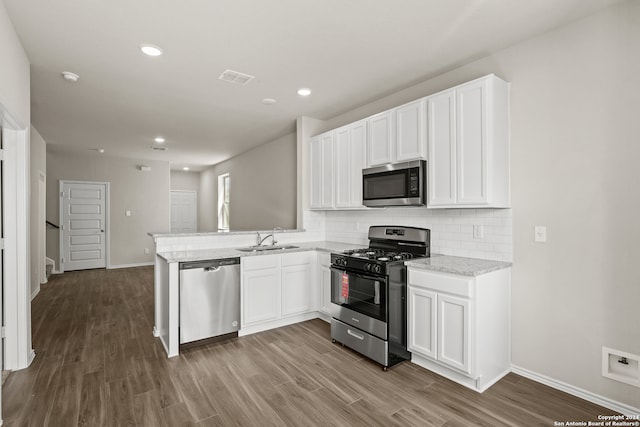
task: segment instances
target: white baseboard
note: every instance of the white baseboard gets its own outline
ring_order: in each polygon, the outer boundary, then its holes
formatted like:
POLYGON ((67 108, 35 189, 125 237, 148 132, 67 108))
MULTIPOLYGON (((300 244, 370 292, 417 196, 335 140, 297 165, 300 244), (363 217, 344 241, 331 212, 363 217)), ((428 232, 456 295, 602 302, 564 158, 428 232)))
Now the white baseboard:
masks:
POLYGON ((149 262, 136 263, 128 264, 110 265, 106 268, 108 269, 114 269, 129 268, 147 266, 153 266, 155 262, 149 262))
POLYGON ((640 409, 596 394, 580 388, 528 370, 514 365, 512 365, 511 371, 519 375, 572 395, 615 411, 627 415, 631 415, 640 416, 640 409))
POLYGON ((31 297, 31 301, 39 294, 41 287, 40 289, 40 285, 38 285, 36 289, 32 292, 31 297))

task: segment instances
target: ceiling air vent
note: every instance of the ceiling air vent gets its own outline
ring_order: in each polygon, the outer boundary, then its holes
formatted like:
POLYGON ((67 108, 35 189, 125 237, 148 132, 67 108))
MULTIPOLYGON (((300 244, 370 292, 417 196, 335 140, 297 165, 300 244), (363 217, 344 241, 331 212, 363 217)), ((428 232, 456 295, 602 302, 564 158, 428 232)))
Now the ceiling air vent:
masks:
POLYGON ((150 147, 152 148, 150 149, 157 151, 167 151, 168 147, 154 145, 150 147))
POLYGON ((225 81, 238 84, 245 85, 255 78, 254 76, 227 69, 219 77, 219 79, 225 81))

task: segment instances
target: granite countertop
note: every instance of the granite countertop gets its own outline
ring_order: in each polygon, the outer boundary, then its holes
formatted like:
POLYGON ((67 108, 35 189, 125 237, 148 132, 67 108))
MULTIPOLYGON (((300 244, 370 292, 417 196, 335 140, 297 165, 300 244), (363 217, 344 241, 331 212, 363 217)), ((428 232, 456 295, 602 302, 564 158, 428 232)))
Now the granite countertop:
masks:
MULTIPOLYGON (((268 229, 264 230, 237 230, 213 232, 180 233, 158 232, 149 232, 146 234, 153 238, 182 237, 207 236, 218 236, 235 235, 256 234, 257 231, 262 234, 267 233, 272 233, 274 229, 268 229)), ((307 230, 303 229, 278 229, 277 232, 278 234, 283 233, 290 233, 303 232, 307 230)))
POLYGON ((194 250, 165 252, 156 254, 170 263, 177 262, 185 262, 229 258, 256 256, 272 254, 277 254, 307 251, 341 252, 347 249, 352 249, 357 245, 339 242, 321 241, 315 242, 293 243, 286 243, 282 245, 294 245, 297 248, 269 251, 246 252, 237 250, 240 248, 224 248, 201 250, 194 250))
POLYGON ((466 276, 477 276, 501 269, 510 268, 512 264, 508 262, 451 256, 436 254, 432 254, 430 258, 419 259, 414 261, 408 261, 404 264, 409 267, 466 276))

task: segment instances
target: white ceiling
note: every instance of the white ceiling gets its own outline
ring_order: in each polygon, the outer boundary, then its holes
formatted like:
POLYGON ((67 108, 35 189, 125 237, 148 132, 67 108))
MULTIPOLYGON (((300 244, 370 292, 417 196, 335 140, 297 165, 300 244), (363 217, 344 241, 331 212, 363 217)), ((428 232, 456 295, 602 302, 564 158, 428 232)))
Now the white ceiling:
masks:
POLYGON ((62 150, 106 149, 105 154, 137 158, 169 161, 174 169, 190 166, 197 171, 295 130, 295 118, 302 115, 326 119, 573 20, 577 19, 620 0, 186 0, 3 0, 31 62, 32 123, 48 143, 62 150), (249 85, 241 86, 217 79, 226 68, 257 76, 249 85), (145 42, 163 47, 165 55, 154 58, 142 54, 138 47, 145 42), (156 135, 165 136, 168 152, 154 152, 150 148, 156 135), (80 74, 79 83, 69 84, 61 78, 62 70, 80 74), (313 89, 312 96, 304 99, 295 93, 300 86, 313 89), (260 101, 265 97, 276 98, 277 104, 265 107, 260 101))

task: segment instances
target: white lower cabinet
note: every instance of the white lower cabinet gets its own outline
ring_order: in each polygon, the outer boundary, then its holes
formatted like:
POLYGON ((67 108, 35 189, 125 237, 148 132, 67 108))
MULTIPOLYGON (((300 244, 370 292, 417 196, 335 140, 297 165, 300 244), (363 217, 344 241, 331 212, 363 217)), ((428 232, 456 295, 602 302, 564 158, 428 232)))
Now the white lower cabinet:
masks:
POLYGON ((243 308, 242 325, 247 325, 272 320, 278 319, 278 273, 276 268, 270 268, 260 270, 243 272, 242 286, 242 302, 243 308))
POLYGON ((316 251, 305 251, 294 253, 262 255, 242 258, 241 265, 242 274, 241 287, 241 326, 240 335, 244 335, 306 320, 316 317, 318 308, 318 297, 316 278, 316 251))
POLYGON ((475 277, 461 276, 408 267, 408 349, 412 354, 412 361, 417 364, 477 391, 482 392, 508 373, 510 369, 510 269, 503 269, 475 277))
POLYGON ((469 353, 471 345, 470 339, 470 335, 472 312, 472 305, 471 300, 443 294, 437 296, 437 323, 438 327, 437 338, 437 358, 440 362, 459 370, 467 374, 472 374, 472 365, 469 357, 469 353))
POLYGON ((317 309, 315 290, 313 275, 313 265, 315 262, 315 252, 303 252, 294 254, 281 256, 281 270, 280 274, 281 284, 281 316, 288 316, 305 313, 317 309))
POLYGON ((320 286, 320 305, 319 310, 321 314, 321 318, 326 321, 330 321, 331 315, 331 281, 330 258, 330 254, 320 252, 318 255, 318 267, 319 269, 318 278, 320 286))
POLYGON ((409 285, 408 290, 409 317, 408 334, 408 346, 409 350, 427 357, 436 358, 436 346, 437 332, 436 330, 437 294, 429 290, 409 285))

